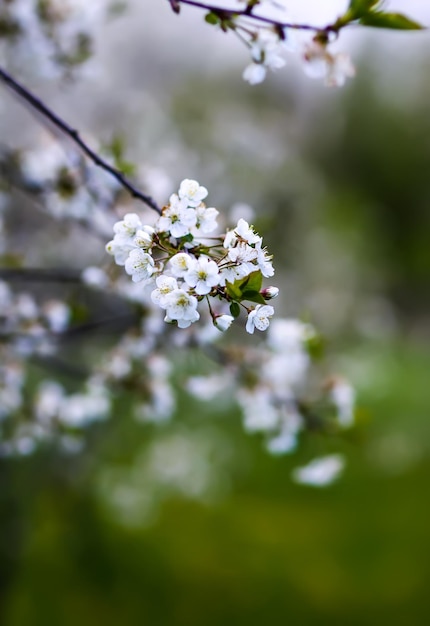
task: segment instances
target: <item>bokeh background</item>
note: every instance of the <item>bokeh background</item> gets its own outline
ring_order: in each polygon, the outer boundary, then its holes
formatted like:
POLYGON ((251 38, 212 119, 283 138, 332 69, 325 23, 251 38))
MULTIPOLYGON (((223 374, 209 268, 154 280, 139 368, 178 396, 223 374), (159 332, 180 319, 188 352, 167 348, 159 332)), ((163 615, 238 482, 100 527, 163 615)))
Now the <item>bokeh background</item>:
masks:
MULTIPOLYGON (((342 90, 331 90, 304 77, 295 62, 255 88, 240 81, 248 56, 236 41, 204 24, 201 13, 188 9, 178 18, 162 0, 143 0, 98 29, 96 52, 80 80, 63 87, 25 66, 21 75, 58 111, 85 134, 102 141, 120 133, 125 140, 128 158, 141 166, 148 187, 162 202, 184 177, 196 178, 209 189, 211 203, 224 211, 241 202, 254 207, 258 227, 276 258, 277 284, 282 290, 277 308, 281 313, 309 318, 327 337, 329 370, 348 376, 358 391, 358 428, 341 442, 306 436, 293 457, 272 458, 263 450, 260 439, 243 434, 239 413, 219 403, 212 408, 180 392, 179 407, 171 422, 162 426, 139 425, 130 417, 128 397, 119 398, 111 421, 89 428, 87 445, 81 453, 67 458, 52 450, 17 460, 0 461, 0 617, 5 626, 136 625, 265 624, 324 625, 427 625, 430 615, 428 588, 430 577, 430 321, 430 37, 425 33, 352 32, 338 43, 353 55, 358 76, 342 90), (349 464, 341 480, 324 491, 291 483, 290 469, 315 454, 333 449, 344 451, 349 464)), ((1 91, 2 141, 29 147, 41 131, 27 112, 1 91)), ((430 21, 425 1, 388 3, 418 19, 430 21)), ((312 3, 323 22, 345 6, 344 2, 312 3)), ((41 228, 33 217, 31 241, 46 241, 46 220, 41 228)), ((64 257, 73 264, 72 246, 63 231, 64 257)), ((200 369, 200 357, 194 354, 186 367, 200 369)), ((183 366, 182 355, 172 355, 179 368, 183 366)))

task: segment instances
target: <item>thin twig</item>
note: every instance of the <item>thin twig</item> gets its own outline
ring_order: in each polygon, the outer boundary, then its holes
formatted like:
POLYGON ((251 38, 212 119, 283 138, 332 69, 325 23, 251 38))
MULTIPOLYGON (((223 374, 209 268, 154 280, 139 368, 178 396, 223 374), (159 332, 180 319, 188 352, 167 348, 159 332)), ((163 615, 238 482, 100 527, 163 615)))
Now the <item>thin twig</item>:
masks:
POLYGON ((0 279, 16 282, 49 282, 72 283, 81 283, 82 282, 82 272, 83 271, 65 268, 60 269, 42 268, 0 268, 0 279))
POLYGON ((36 366, 48 371, 55 372, 56 376, 61 375, 73 378, 79 381, 83 381, 89 377, 91 372, 89 368, 85 368, 81 365, 77 366, 62 359, 55 355, 31 355, 29 360, 36 366))
POLYGON ((104 318, 85 323, 65 329, 64 331, 54 334, 53 337, 58 341, 63 342, 69 340, 74 340, 78 337, 95 333, 107 335, 114 334, 121 330, 135 326, 139 320, 138 314, 133 312, 123 314, 119 314, 108 318, 104 318))
MULTIPOLYGON (((325 27, 318 27, 307 24, 287 22, 280 21, 276 19, 262 16, 252 12, 253 7, 248 6, 243 9, 224 8, 195 0, 175 0, 175 7, 177 7, 181 4, 184 4, 203 9, 220 16, 231 17, 246 17, 261 22, 270 24, 278 28, 288 28, 296 30, 305 30, 315 32, 324 32, 335 31, 336 29, 334 25, 329 25, 325 27)), ((177 13, 178 9, 173 9, 177 13)))
POLYGON ((31 335, 23 330, 9 332, 0 330, 0 344, 25 338, 32 342, 36 347, 38 343, 50 340, 57 344, 69 341, 75 341, 76 339, 89 334, 93 335, 96 334, 107 336, 112 335, 116 335, 118 331, 135 327, 139 320, 137 313, 131 312, 100 319, 70 327, 58 332, 46 329, 43 334, 35 336, 31 335))
POLYGON ((0 66, 0 78, 9 88, 37 111, 48 119, 77 145, 89 159, 102 169, 111 175, 135 198, 141 201, 161 215, 161 209, 152 197, 143 193, 119 170, 106 161, 86 144, 79 134, 77 130, 70 127, 67 123, 51 110, 37 97, 2 68, 0 66))

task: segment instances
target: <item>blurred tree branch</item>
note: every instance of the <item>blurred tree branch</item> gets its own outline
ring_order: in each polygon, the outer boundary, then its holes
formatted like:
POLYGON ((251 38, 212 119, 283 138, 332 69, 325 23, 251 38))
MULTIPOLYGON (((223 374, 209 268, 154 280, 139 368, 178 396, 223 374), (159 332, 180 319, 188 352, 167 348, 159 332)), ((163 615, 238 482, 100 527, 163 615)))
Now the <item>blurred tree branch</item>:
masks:
POLYGON ((211 3, 203 2, 196 0, 169 0, 173 10, 176 14, 180 12, 180 5, 183 4, 206 10, 212 15, 218 17, 221 23, 228 19, 231 22, 234 18, 245 17, 255 21, 272 25, 277 31, 281 31, 287 28, 297 30, 311 31, 317 33, 321 33, 338 32, 340 26, 337 21, 324 27, 316 26, 300 23, 286 22, 254 13, 254 9, 261 4, 257 1, 249 1, 244 9, 234 9, 216 6, 211 3))
POLYGON ((74 129, 55 113, 50 109, 37 97, 2 68, 0 66, 0 78, 10 89, 27 103, 35 110, 40 113, 52 123, 74 142, 92 162, 111 175, 129 192, 132 197, 141 201, 161 215, 161 209, 152 197, 143 193, 118 169, 110 164, 94 151, 88 145, 81 137, 76 129, 74 129))

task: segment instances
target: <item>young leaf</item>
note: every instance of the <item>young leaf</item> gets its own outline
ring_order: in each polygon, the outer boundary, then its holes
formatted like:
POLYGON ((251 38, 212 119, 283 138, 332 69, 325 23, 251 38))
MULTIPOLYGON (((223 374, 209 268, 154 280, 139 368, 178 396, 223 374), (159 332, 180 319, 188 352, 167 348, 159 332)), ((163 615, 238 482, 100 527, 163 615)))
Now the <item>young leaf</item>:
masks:
POLYGON ((266 301, 259 291, 251 290, 246 289, 246 290, 242 292, 242 299, 245 300, 255 302, 261 304, 266 304, 266 301))
POLYGON ((237 318, 240 314, 240 307, 238 303, 236 302, 232 302, 230 306, 230 310, 231 314, 234 318, 237 318))
POLYGON ((237 283, 242 281, 235 281, 234 283, 230 283, 226 280, 226 291, 228 295, 231 299, 240 301, 242 297, 242 293, 241 288, 237 286, 237 283))
POLYGON ((181 243, 189 242, 193 241, 194 236, 190 233, 187 234, 180 238, 181 239, 181 243))
POLYGON ((245 290, 248 291, 255 291, 259 292, 261 288, 262 284, 263 277, 260 271, 255 271, 248 275, 241 283, 241 290, 243 294, 245 290))
POLYGON ((214 12, 210 12, 204 16, 206 17, 204 18, 206 22, 212 25, 215 25, 219 23, 220 21, 219 17, 214 12))
POLYGON ((402 14, 398 13, 387 13, 372 11, 361 16, 359 22, 364 25, 372 27, 405 30, 419 30, 424 28, 422 25, 402 14))
POLYGON ((236 280, 232 283, 226 282, 226 290, 230 298, 239 302, 245 299, 265 304, 264 298, 259 294, 262 284, 262 275, 260 271, 255 271, 244 278, 236 280))
POLYGON ((353 13, 357 16, 360 16, 368 12, 375 6, 379 3, 380 0, 350 0, 349 11, 353 13))
POLYGON ((325 345, 324 338, 320 335, 314 335, 307 339, 305 343, 306 348, 308 353, 312 359, 316 360, 320 359, 324 355, 324 351, 325 345))

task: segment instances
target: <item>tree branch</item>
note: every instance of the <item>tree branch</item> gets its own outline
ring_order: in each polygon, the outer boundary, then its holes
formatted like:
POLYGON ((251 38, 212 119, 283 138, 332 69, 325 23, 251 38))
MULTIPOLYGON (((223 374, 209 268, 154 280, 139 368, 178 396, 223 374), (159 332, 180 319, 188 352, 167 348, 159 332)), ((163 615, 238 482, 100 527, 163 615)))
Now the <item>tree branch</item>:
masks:
POLYGON ((328 33, 332 31, 335 32, 339 29, 333 24, 322 27, 314 26, 307 24, 278 21, 279 20, 258 15, 252 12, 257 5, 249 5, 242 9, 238 9, 224 8, 207 3, 194 0, 169 0, 175 13, 178 13, 180 4, 184 4, 203 9, 222 17, 245 17, 257 21, 269 24, 279 29, 289 28, 296 30, 305 30, 315 32, 323 32, 328 33))
POLYGON ((0 279, 16 282, 49 282, 72 283, 82 283, 82 271, 66 268, 59 269, 43 268, 0 268, 0 279))
POLYGON ((67 123, 51 110, 38 98, 27 89, 2 68, 0 66, 0 79, 16 94, 49 120, 76 144, 90 160, 113 177, 129 192, 132 197, 141 201, 159 214, 161 214, 161 209, 152 197, 143 193, 119 170, 106 161, 86 144, 79 134, 77 130, 70 127, 67 123))

